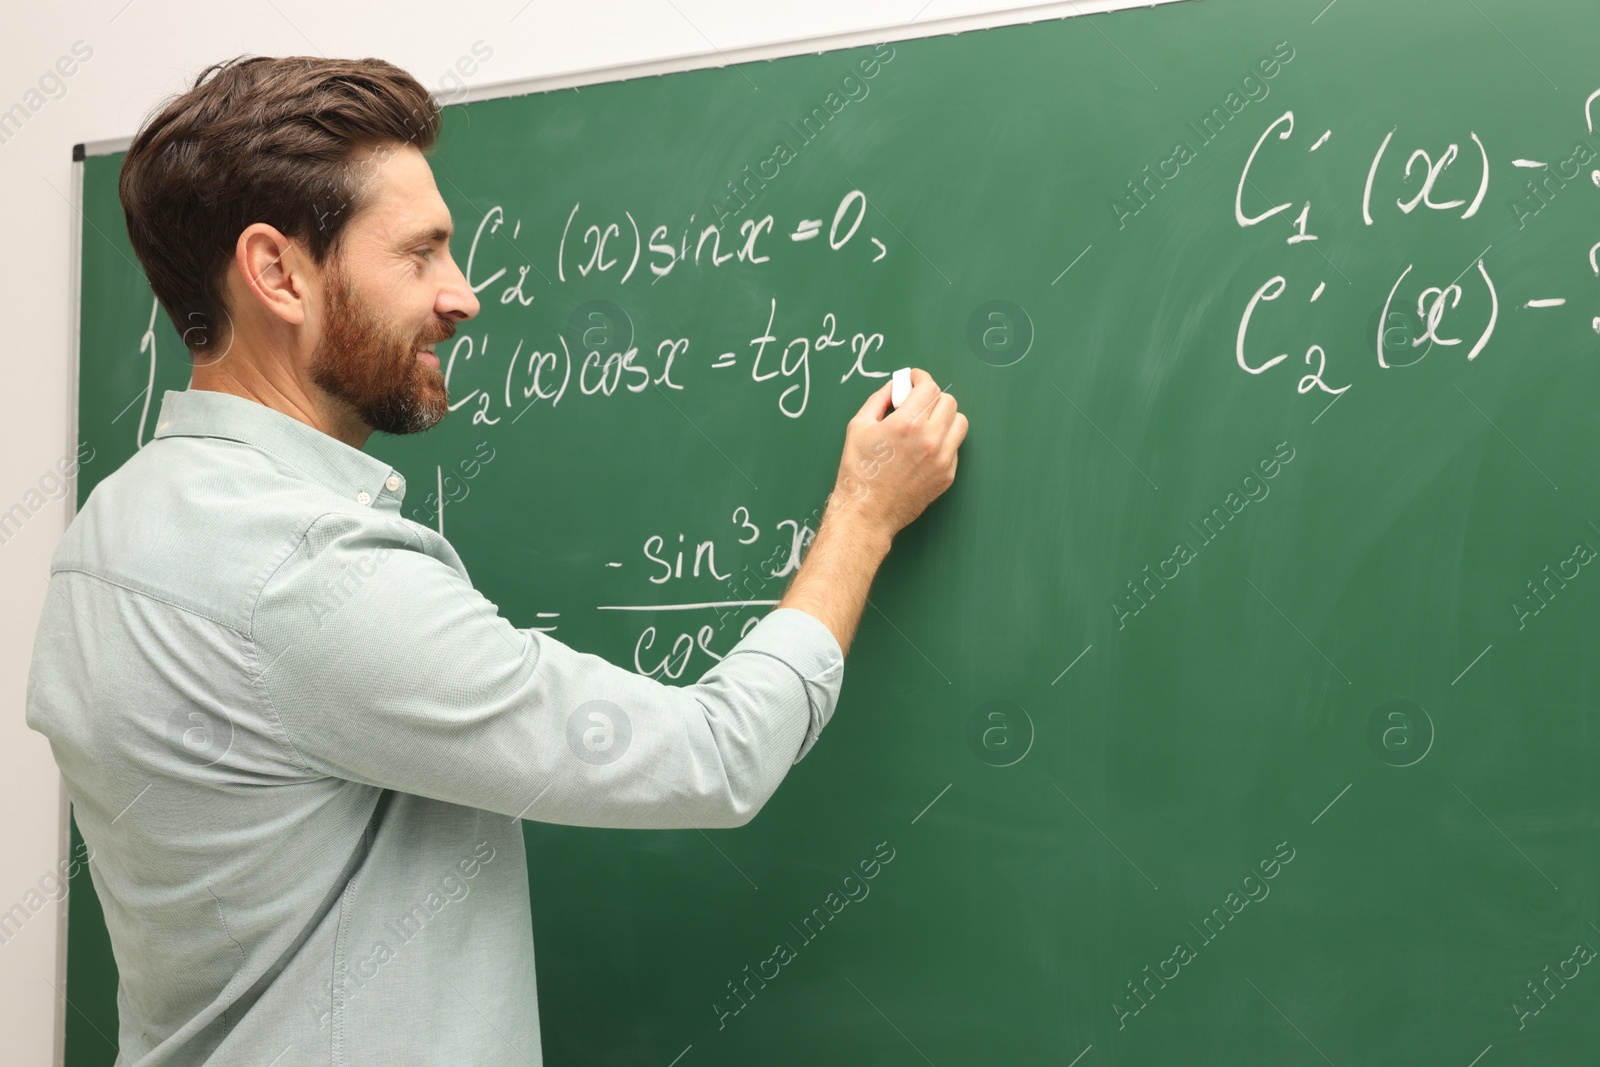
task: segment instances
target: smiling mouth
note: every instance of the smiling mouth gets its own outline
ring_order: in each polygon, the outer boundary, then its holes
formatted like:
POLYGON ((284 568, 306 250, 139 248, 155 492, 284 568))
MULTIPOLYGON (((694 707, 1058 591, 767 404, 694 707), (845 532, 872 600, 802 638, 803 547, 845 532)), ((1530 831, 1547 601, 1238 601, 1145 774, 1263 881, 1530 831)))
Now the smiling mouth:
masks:
POLYGON ((419 349, 416 353, 416 358, 420 361, 425 363, 435 368, 440 366, 439 360, 437 354, 430 349, 419 349))

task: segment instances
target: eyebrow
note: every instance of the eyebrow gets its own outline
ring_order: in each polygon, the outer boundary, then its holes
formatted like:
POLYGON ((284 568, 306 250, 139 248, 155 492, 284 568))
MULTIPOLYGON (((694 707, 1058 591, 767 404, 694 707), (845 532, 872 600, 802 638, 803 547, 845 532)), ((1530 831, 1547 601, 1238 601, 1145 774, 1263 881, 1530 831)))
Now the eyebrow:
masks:
POLYGON ((421 243, 448 243, 452 235, 453 228, 444 226, 431 226, 413 232, 404 239, 402 243, 407 246, 421 243))

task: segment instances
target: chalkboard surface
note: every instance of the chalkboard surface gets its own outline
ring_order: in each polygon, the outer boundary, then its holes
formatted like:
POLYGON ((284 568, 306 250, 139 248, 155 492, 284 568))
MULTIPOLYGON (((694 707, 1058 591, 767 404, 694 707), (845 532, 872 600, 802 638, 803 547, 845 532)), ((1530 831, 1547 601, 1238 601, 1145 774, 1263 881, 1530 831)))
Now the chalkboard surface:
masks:
MULTIPOLYGON (((433 165, 483 310, 447 351, 454 413, 428 435, 368 444, 408 475, 407 515, 446 531, 484 592, 514 621, 679 685, 697 679, 777 597, 834 478, 845 421, 896 366, 926 366, 972 419, 956 485, 900 538, 873 589, 832 725, 751 826, 732 831, 618 832, 526 824, 546 1055, 553 1067, 582 1064, 1579 1064, 1600 1042, 1597 764, 1600 316, 1598 139, 1600 11, 1591 3, 1213 0, 707 69, 452 107, 433 165)), ((133 261, 115 198, 117 155, 85 162, 80 420, 86 492, 150 436, 161 390, 187 384, 186 359, 133 261)), ((81 876, 71 898, 69 1064, 111 1063, 116 979, 94 895, 81 876)))

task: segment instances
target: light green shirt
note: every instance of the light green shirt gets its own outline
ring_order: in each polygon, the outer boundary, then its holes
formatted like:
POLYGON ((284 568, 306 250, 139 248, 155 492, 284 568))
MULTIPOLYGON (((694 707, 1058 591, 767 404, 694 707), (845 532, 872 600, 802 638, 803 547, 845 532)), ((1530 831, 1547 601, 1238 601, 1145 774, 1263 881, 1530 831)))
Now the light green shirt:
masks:
POLYGON ((752 818, 831 717, 843 679, 843 655, 829 629, 798 609, 774 609, 695 685, 672 687, 508 622, 474 586, 444 536, 400 515, 406 481, 387 464, 270 408, 229 394, 167 391, 153 441, 94 489, 57 550, 30 673, 26 721, 49 738, 87 845, 117 964, 121 1066, 542 1063, 522 818, 569 825, 634 828, 735 827, 752 818))

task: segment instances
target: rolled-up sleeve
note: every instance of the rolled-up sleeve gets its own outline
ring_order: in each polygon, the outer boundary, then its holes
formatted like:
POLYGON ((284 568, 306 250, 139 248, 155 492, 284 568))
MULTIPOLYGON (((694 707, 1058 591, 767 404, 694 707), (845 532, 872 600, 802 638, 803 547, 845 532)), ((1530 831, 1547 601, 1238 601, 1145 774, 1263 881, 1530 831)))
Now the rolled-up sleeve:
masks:
POLYGON ((817 618, 797 609, 772 610, 693 685, 671 686, 507 621, 453 563, 435 553, 411 523, 340 513, 319 518, 263 583, 249 629, 260 695, 269 716, 306 770, 527 819, 574 825, 628 828, 743 826, 761 808, 793 764, 809 751, 837 705, 844 661, 837 640, 817 618))

